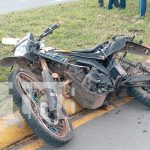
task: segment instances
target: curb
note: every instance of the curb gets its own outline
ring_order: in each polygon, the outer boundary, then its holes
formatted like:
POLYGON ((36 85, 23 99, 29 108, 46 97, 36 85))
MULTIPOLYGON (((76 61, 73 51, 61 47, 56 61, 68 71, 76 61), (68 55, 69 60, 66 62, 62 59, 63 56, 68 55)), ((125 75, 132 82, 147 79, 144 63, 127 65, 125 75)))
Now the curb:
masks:
MULTIPOLYGON (((16 143, 34 134, 30 127, 28 127, 28 126, 24 120, 21 116, 19 112, 15 112, 15 113, 2 118, 0 118, 0 150, 3 149, 7 148, 7 147, 11 146, 16 143)), ((66 110, 68 115, 71 116, 74 114, 75 114, 83 109, 81 106, 72 100, 70 99, 65 99, 64 101, 63 99, 63 104, 66 110)))
POLYGON ((84 109, 84 108, 74 101, 75 100, 69 99, 64 99, 66 100, 62 100, 64 101, 62 102, 65 109, 68 115, 71 116, 79 112, 84 109))
POLYGON ((17 112, 14 113, 14 114, 4 117, 0 119, 0 149, 3 149, 7 147, 12 145, 13 144, 20 141, 21 140, 22 140, 27 137, 33 134, 32 130, 27 126, 25 122, 22 118, 20 114, 17 112))

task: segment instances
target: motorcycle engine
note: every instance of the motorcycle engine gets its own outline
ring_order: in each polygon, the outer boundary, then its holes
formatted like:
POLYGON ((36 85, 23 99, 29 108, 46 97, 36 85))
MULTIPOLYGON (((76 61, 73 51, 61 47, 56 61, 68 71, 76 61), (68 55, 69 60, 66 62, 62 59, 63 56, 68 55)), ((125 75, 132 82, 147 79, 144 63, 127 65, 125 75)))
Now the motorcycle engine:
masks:
POLYGON ((108 76, 107 76, 102 73, 98 72, 95 68, 90 68, 92 69, 88 70, 85 68, 81 68, 74 66, 70 66, 67 71, 67 75, 72 81, 72 85, 71 85, 75 90, 75 95, 70 96, 75 99, 81 106, 91 109, 94 109, 100 107, 103 103, 105 99, 109 92, 108 87, 109 84, 112 84, 108 76))
POLYGON ((108 86, 112 84, 108 76, 104 75, 103 73, 99 73, 96 69, 92 68, 90 72, 86 75, 82 82, 82 85, 88 89, 90 91, 95 93, 100 94, 104 92, 107 92, 108 90, 108 86))

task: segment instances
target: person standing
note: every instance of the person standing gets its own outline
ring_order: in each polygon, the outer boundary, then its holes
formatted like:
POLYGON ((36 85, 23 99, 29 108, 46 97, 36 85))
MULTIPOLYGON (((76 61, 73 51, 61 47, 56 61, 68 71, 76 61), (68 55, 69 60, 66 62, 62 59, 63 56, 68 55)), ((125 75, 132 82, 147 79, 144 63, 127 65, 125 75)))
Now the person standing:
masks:
MULTIPOLYGON (((114 4, 115 7, 117 7, 117 8, 120 7, 119 1, 118 0, 113 0, 112 5, 114 4)), ((104 7, 104 0, 98 0, 99 7, 104 7)), ((110 3, 111 3, 111 2, 110 3)), ((111 4, 110 4, 111 5, 111 4)))
POLYGON ((125 9, 126 7, 126 0, 120 0, 120 5, 118 0, 109 0, 108 9, 112 9, 114 4, 115 7, 117 7, 121 9, 125 9))

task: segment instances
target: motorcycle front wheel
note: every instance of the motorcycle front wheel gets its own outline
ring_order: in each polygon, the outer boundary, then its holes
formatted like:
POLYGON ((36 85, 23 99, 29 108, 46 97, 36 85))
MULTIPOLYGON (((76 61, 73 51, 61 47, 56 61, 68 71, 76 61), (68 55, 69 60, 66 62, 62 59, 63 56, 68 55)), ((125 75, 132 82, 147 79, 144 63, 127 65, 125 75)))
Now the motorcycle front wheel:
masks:
POLYGON ((13 88, 11 91, 12 96, 13 94, 13 99, 15 103, 18 107, 21 114, 27 123, 37 135, 37 136, 41 138, 47 143, 56 146, 60 146, 68 142, 72 137, 73 130, 71 122, 68 118, 66 114, 64 108, 63 111, 62 111, 66 117, 60 120, 59 121, 58 123, 54 125, 47 123, 47 121, 42 118, 39 111, 40 107, 40 99, 44 93, 44 90, 42 90, 39 83, 40 83, 36 76, 31 72, 21 68, 16 70, 11 74, 9 78, 9 82, 11 81, 13 84, 13 88))

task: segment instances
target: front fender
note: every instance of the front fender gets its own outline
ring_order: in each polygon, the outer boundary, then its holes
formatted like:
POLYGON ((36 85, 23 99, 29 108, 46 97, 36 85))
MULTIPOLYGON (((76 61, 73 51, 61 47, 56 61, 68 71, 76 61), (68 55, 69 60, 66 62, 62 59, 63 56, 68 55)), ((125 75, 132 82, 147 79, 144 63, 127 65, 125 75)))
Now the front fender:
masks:
POLYGON ((0 59, 0 66, 7 67, 11 67, 19 60, 24 58, 22 57, 7 57, 0 59))
POLYGON ((21 60, 28 60, 34 62, 38 62, 39 61, 39 57, 33 53, 27 53, 26 55, 22 56, 16 56, 18 57, 15 56, 7 57, 0 59, 0 66, 7 67, 11 67, 16 63, 21 60))

